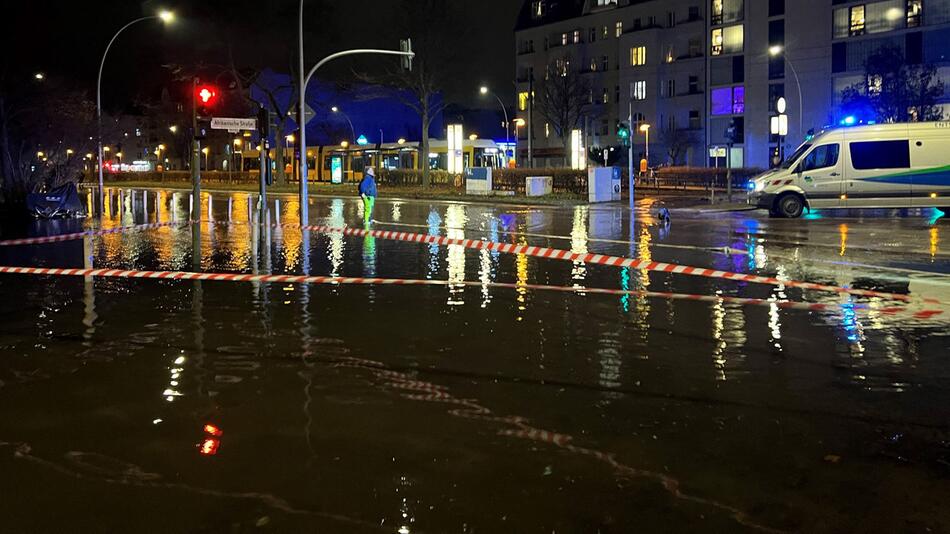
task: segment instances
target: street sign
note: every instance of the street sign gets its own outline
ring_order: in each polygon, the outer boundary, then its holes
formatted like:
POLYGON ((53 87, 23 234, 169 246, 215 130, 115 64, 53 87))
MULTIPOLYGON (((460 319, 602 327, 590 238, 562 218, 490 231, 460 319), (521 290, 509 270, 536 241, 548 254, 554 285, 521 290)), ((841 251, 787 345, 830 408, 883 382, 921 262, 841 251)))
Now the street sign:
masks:
POLYGON ((211 119, 211 128, 217 130, 227 130, 231 131, 250 130, 257 130, 257 119, 253 118, 226 118, 216 117, 211 119))

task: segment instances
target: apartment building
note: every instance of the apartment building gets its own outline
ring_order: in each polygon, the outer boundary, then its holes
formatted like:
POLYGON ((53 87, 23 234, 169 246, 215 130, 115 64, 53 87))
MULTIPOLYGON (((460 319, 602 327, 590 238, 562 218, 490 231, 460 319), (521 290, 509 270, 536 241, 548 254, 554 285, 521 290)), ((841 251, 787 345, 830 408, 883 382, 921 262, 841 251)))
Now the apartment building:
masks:
MULTIPOLYGON (((586 78, 591 90, 588 116, 581 125, 588 146, 615 145, 617 125, 632 115, 637 158, 644 156, 646 139, 638 126, 650 125, 650 164, 670 163, 696 165, 768 167, 780 153, 780 140, 787 150, 799 144, 808 132, 838 123, 841 90, 862 81, 866 57, 885 44, 901 48, 908 62, 938 64, 941 78, 950 78, 950 0, 887 0, 872 2, 833 0, 527 0, 516 27, 516 56, 519 117, 531 125, 535 166, 556 165, 564 161, 564 141, 536 105, 530 106, 529 87, 541 92, 546 77, 574 71, 586 78), (787 99, 788 134, 783 140, 770 133, 770 121, 780 97, 787 99), (726 158, 730 125, 735 128, 736 142, 726 158)), ((518 136, 520 157, 527 157, 527 125, 518 136)))

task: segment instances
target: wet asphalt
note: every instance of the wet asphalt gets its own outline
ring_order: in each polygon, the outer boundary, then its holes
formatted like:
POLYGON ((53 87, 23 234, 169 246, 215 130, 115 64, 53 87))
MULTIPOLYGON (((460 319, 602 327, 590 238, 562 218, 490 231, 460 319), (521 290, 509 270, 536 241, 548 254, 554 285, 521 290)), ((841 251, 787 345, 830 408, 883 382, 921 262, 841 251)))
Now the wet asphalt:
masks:
MULTIPOLYGON (((947 221, 933 210, 818 211, 800 220, 770 219, 764 212, 707 210, 644 195, 634 212, 620 205, 541 207, 380 199, 371 228, 609 255, 903 295, 902 300, 623 268, 491 251, 300 231, 295 197, 273 197, 261 226, 254 194, 205 194, 199 231, 186 225, 190 197, 183 191, 110 190, 103 219, 3 223, 0 240, 165 222, 170 226, 43 245, 0 247, 0 265, 314 275, 448 281, 443 286, 399 287, 0 275, 0 532, 559 532, 950 532, 950 338, 950 256, 947 221), (700 302, 656 295, 591 293, 591 288, 724 297, 700 302), (825 304, 822 312, 782 308, 785 300, 825 304), (762 298, 763 304, 739 303, 726 297, 762 298), (943 313, 914 317, 920 307, 943 313)), ((362 205, 356 198, 312 198, 309 224, 364 228, 362 205)))

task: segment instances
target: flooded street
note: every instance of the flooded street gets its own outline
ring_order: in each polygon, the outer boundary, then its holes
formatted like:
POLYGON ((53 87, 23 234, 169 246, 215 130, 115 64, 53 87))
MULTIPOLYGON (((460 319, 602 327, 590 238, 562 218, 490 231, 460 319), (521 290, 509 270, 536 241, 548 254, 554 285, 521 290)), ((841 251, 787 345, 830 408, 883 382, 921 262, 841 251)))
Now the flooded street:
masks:
MULTIPOLYGON (((671 224, 664 224, 649 196, 640 201, 634 219, 624 206, 528 207, 380 199, 372 229, 608 255, 907 296, 906 300, 677 273, 466 247, 301 230, 295 196, 271 197, 264 225, 259 225, 256 194, 205 193, 201 226, 188 226, 188 191, 109 190, 103 219, 27 223, 0 228, 0 240, 116 229, 113 233, 53 243, 0 246, 1 266, 323 276, 428 281, 432 285, 199 281, 0 273, 0 532, 387 532, 392 533, 851 532, 949 532, 950 517, 950 251, 947 222, 932 211, 815 212, 800 220, 775 220, 760 212, 716 213, 670 206, 671 224), (785 300, 825 305, 810 311, 781 305, 785 300), (150 222, 164 226, 117 231, 150 222)), ((312 198, 309 225, 364 228, 361 202, 353 198, 312 198)))

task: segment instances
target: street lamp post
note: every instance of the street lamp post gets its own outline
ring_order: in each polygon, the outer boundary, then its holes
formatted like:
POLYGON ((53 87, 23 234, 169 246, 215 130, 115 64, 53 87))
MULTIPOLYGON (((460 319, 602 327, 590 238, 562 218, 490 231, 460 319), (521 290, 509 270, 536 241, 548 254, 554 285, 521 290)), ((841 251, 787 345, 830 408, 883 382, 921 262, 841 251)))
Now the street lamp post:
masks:
POLYGON ((340 110, 338 106, 334 106, 330 108, 333 113, 342 115, 346 120, 350 126, 351 132, 352 137, 351 138, 352 142, 356 142, 355 129, 351 120, 348 115, 340 110))
MULTIPOLYGON (((493 92, 486 86, 482 86, 480 90, 481 95, 486 95, 490 94, 496 98, 501 106, 503 111, 505 121, 504 124, 506 132, 506 157, 507 155, 507 151, 510 146, 510 125, 506 106, 499 96, 493 92)), ((515 157, 515 163, 516 161, 516 155, 515 157)))
POLYGON ((770 47, 768 51, 771 56, 775 57, 782 53, 784 61, 790 68, 795 79, 798 92, 799 102, 799 135, 804 137, 803 124, 803 117, 804 113, 802 88, 798 74, 792 62, 788 58, 783 46, 776 45, 770 47))
POLYGON ((209 147, 205 147, 201 149, 201 151, 205 157, 205 170, 206 172, 210 172, 209 160, 210 155, 210 151, 209 147))
POLYGON ((640 131, 645 134, 645 160, 647 161, 647 165, 649 168, 650 155, 649 148, 650 140, 649 142, 650 136, 649 132, 650 130, 650 124, 644 124, 640 126, 640 131))
MULTIPOLYGON (((517 118, 513 121, 515 133, 516 140, 520 140, 519 128, 526 125, 525 119, 521 118, 517 118)), ((515 154, 514 159, 517 167, 517 145, 513 153, 515 154)))
POLYGON ((156 15, 143 17, 130 22, 118 30, 114 35, 108 44, 102 57, 98 74, 97 85, 97 122, 98 144, 98 175, 99 197, 99 213, 102 214, 104 195, 103 151, 102 130, 102 116, 101 89, 102 75, 105 63, 109 50, 121 33, 128 28, 137 23, 157 19, 161 20, 164 24, 170 24, 174 19, 174 14, 168 11, 164 11, 156 15))

